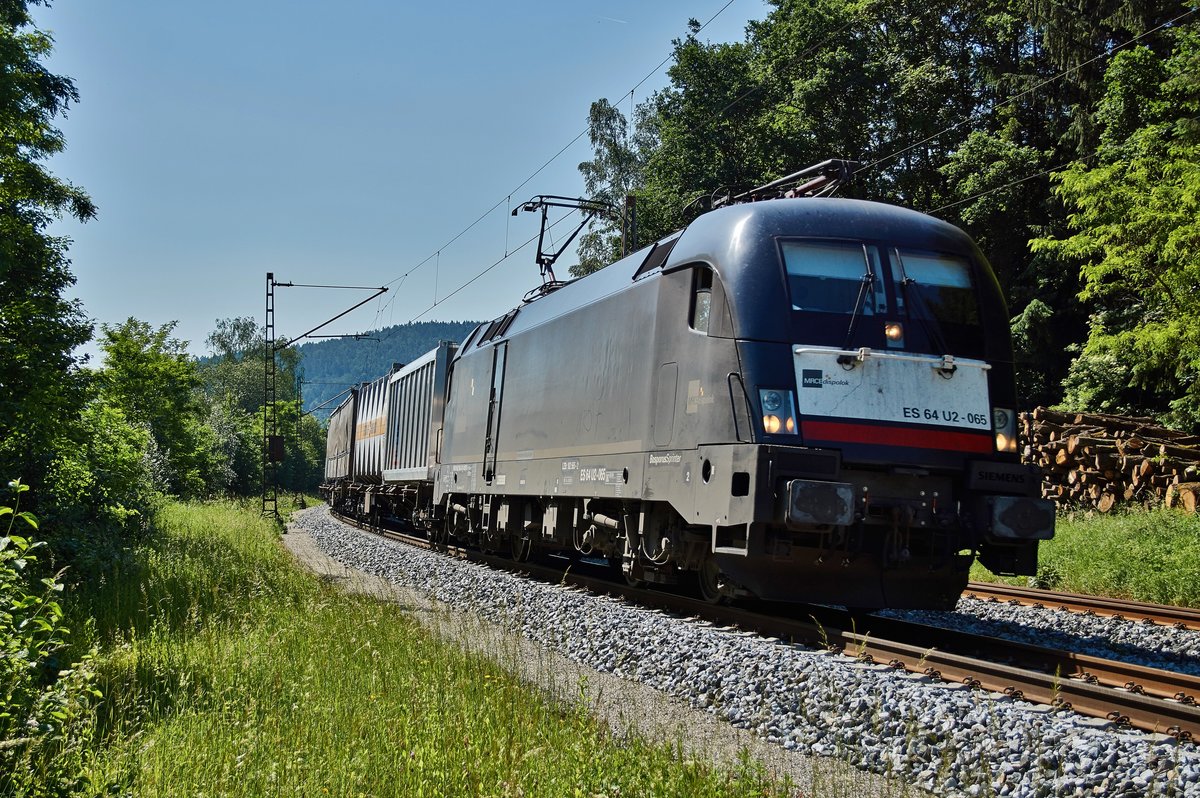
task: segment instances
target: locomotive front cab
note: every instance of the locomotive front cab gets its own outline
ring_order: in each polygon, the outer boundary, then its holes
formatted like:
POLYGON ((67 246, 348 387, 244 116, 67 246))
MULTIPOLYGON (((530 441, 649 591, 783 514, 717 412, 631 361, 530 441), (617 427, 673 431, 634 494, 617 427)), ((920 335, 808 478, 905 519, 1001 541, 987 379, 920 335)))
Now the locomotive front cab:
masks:
POLYGON ((716 495, 704 511, 714 515, 713 548, 723 573, 764 598, 816 600, 836 594, 843 603, 867 606, 949 606, 958 597, 974 556, 998 573, 1035 573, 1037 542, 1053 536, 1053 504, 1041 499, 1039 474, 1019 462, 1016 438, 1016 402, 1007 314, 995 277, 972 241, 956 228, 921 214, 889 206, 846 200, 813 199, 762 202, 707 215, 686 232, 671 258, 677 263, 692 255, 712 269, 711 287, 737 346, 741 394, 753 446, 710 447, 705 462, 720 461, 740 482, 730 482, 730 514, 716 495))

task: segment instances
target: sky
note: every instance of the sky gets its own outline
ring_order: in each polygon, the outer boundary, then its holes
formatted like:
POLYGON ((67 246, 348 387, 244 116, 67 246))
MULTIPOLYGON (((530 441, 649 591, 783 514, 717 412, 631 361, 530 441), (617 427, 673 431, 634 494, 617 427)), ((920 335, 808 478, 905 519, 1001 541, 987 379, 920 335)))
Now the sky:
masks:
MULTIPOLYGON (((264 321, 267 271, 279 282, 389 287, 389 292, 320 332, 354 333, 415 320, 486 319, 503 314, 540 282, 532 244, 513 252, 538 233, 538 214, 508 212, 536 194, 580 195, 585 190, 576 165, 592 156, 585 132, 589 104, 604 96, 625 111, 667 84, 665 60, 691 18, 708 23, 699 38, 715 42, 743 40, 747 20, 766 17, 765 0, 535 0, 422 3, 403 0, 205 0, 55 0, 50 8, 34 7, 35 21, 56 43, 47 68, 74 80, 81 98, 59 122, 68 148, 49 163, 56 175, 88 191, 100 212, 86 224, 64 219, 51 232, 69 237, 75 295, 96 323, 118 324, 131 316, 158 326, 177 321, 175 334, 200 356, 217 319, 245 316, 264 321), (499 260, 499 265, 458 293, 450 294, 499 260)), ((371 295, 369 291, 279 288, 275 300, 277 335, 295 337, 371 295)))

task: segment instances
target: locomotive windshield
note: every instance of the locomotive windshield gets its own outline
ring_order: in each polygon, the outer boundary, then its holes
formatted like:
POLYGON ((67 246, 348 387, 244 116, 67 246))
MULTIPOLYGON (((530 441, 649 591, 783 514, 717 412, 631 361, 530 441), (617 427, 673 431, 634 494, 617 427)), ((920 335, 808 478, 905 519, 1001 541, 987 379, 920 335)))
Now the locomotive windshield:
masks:
POLYGON ((978 298, 970 261, 961 255, 856 241, 781 239, 780 246, 798 340, 849 347, 894 348, 927 353, 979 357, 984 353, 978 298), (855 324, 864 317, 882 317, 886 320, 907 322, 902 339, 884 340, 882 324, 855 324), (830 314, 851 318, 848 324, 831 324, 830 314))
POLYGON ((909 311, 926 315, 943 324, 979 324, 978 309, 970 275, 969 263, 960 257, 926 251, 892 249, 893 280, 903 288, 897 300, 903 312, 906 299, 914 305, 909 311))
POLYGON ((786 241, 781 244, 787 272, 793 310, 844 313, 852 312, 857 307, 860 314, 871 315, 875 312, 887 312, 879 266, 878 248, 857 242, 806 242, 786 241))

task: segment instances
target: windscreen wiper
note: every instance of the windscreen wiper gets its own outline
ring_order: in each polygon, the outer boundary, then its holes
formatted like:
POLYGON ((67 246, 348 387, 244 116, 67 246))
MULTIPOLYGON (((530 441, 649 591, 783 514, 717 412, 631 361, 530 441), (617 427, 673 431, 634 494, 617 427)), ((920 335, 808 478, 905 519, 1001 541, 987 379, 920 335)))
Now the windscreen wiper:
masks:
POLYGON ((865 269, 861 279, 859 291, 849 324, 843 349, 850 350, 857 323, 862 311, 863 306, 868 290, 873 287, 875 277, 871 268, 869 257, 864 246, 863 253, 865 269))
POLYGON ((912 306, 917 305, 917 318, 930 343, 935 347, 937 353, 944 355, 952 354, 941 333, 940 326, 935 321, 926 302, 918 289, 908 290, 910 286, 917 286, 917 281, 905 275, 900 283, 905 300, 907 316, 912 319, 912 306))

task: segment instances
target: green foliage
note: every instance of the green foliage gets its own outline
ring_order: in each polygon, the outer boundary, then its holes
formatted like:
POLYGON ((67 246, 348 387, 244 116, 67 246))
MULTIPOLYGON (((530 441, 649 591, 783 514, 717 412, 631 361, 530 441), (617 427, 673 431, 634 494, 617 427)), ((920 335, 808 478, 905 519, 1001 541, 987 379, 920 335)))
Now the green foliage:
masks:
POLYGON ((82 777, 84 749, 91 727, 91 702, 100 695, 94 686, 90 654, 68 669, 58 659, 66 647, 69 631, 63 624, 64 611, 57 598, 64 586, 57 576, 38 576, 39 556, 45 545, 13 532, 17 521, 36 531, 38 524, 33 514, 19 509, 19 495, 29 488, 16 480, 8 484, 18 497, 13 506, 0 505, 0 521, 6 532, 0 539, 0 795, 45 796, 74 794, 86 785, 82 777))
MULTIPOLYGON (((199 370, 204 392, 210 402, 227 404, 250 414, 260 412, 265 399, 264 390, 265 349, 264 331, 250 316, 218 320, 216 328, 207 339, 207 344, 212 355, 200 361, 199 370)), ((277 376, 276 383, 276 398, 281 401, 290 401, 298 398, 300 381, 302 377, 300 363, 302 355, 298 349, 291 347, 275 352, 277 376)))
POLYGON ((77 188, 51 175, 39 162, 63 150, 65 143, 61 133, 52 123, 55 117, 65 113, 71 103, 79 100, 71 79, 49 73, 39 61, 50 55, 53 41, 49 35, 33 27, 28 0, 5 0, 0 6, 0 119, 5 134, 0 141, 0 205, 4 212, 18 216, 39 229, 52 219, 66 213, 83 220, 93 217, 96 209, 86 194, 77 188))
POLYGON ((120 325, 103 325, 100 346, 105 355, 105 367, 98 373, 102 396, 121 410, 131 422, 145 426, 149 430, 152 442, 150 453, 156 479, 165 491, 182 496, 208 495, 219 482, 220 466, 216 453, 217 443, 215 432, 205 424, 206 410, 200 390, 201 382, 195 362, 186 352, 186 343, 170 337, 174 322, 154 330, 148 323, 131 318, 120 325))
MULTIPOLYGON (((94 581, 98 634, 105 643, 97 662, 105 687, 103 742, 88 769, 94 783, 114 793, 145 795, 385 795, 746 795, 788 794, 748 766, 731 775, 683 758, 674 748, 614 735, 590 717, 583 705, 573 711, 506 672, 505 665, 463 651, 423 627, 398 605, 345 595, 296 568, 267 519, 229 504, 168 505, 157 519, 158 534, 137 548, 138 570, 94 581)), ((449 633, 458 619, 446 618, 449 633)))
POLYGON ((84 408, 71 446, 64 448, 52 464, 46 487, 49 498, 46 514, 60 530, 78 530, 91 523, 132 533, 141 527, 161 495, 155 485, 150 454, 153 439, 147 426, 130 423, 124 411, 98 396, 84 408))
POLYGON ((263 440, 261 407, 254 412, 245 411, 237 401, 211 400, 207 424, 214 434, 219 471, 215 486, 219 490, 231 495, 251 495, 261 488, 262 449, 263 440))
POLYGON ((1058 175, 1058 194, 1072 211, 1070 237, 1036 239, 1034 249, 1051 251, 1079 263, 1084 285, 1081 298, 1096 302, 1101 310, 1092 316, 1088 339, 1068 378, 1064 405, 1071 408, 1120 408, 1126 412, 1156 415, 1166 423, 1200 430, 1200 328, 1195 321, 1200 315, 1200 163, 1200 84, 1194 78, 1200 62, 1200 26, 1194 24, 1176 29, 1172 54, 1163 62, 1142 46, 1116 55, 1105 74, 1106 93, 1095 118, 1103 130, 1096 164, 1078 163, 1058 175), (1103 388, 1092 381, 1103 373, 1103 388))
MULTIPOLYGON (((1136 510, 1108 515, 1079 512, 1059 516, 1054 539, 1040 545, 1038 579, 1046 586, 1066 591, 1185 606, 1200 606, 1200 585, 1194 577, 1200 570, 1200 517, 1161 507, 1153 511, 1136 510)), ((992 578, 977 564, 972 571, 972 579, 992 578)))
POLYGON ((64 299, 64 292, 74 283, 65 254, 67 241, 46 235, 47 224, 65 213, 83 221, 94 217, 96 209, 83 191, 51 175, 41 163, 64 148, 63 136, 52 124, 78 97, 71 80, 48 72, 40 62, 51 52, 51 38, 32 26, 27 1, 5 0, 0 5, 0 157, 0 364, 0 472, 21 474, 27 484, 40 488, 61 444, 61 432, 72 423, 86 399, 86 380, 72 351, 90 338, 91 328, 78 302, 64 299))
MULTIPOLYGON (((1028 267, 1028 242, 1043 217, 1049 179, 1041 177, 1031 185, 1025 178, 1044 169, 1046 155, 1033 147, 1016 143, 1008 130, 999 132, 975 131, 970 133, 939 171, 949 182, 949 199, 958 204, 954 208, 957 220, 986 252, 1001 284, 1013 288, 1023 286, 1028 294, 1031 288, 1028 276, 1016 270, 1028 267)), ((1036 297, 1027 295, 1015 297, 1022 304, 1036 297)), ((1044 297, 1043 291, 1031 292, 1044 297)))
POLYGON ((1051 307, 1039 299, 1034 299, 1028 303, 1020 315, 1011 320, 1011 331, 1013 340, 1017 394, 1036 404, 1047 404, 1049 398, 1056 395, 1055 387, 1048 383, 1045 365, 1047 358, 1062 357, 1066 354, 1053 328, 1054 312, 1051 307))
MULTIPOLYGON (((604 98, 592 104, 589 114, 589 137, 596 154, 593 160, 579 164, 579 170, 584 179, 586 193, 589 198, 607 203, 613 208, 623 212, 626 196, 632 193, 642 167, 639 150, 629 142, 626 116, 604 98)), ((622 246, 622 220, 613 218, 606 219, 596 218, 590 223, 588 231, 581 236, 578 248, 579 263, 569 269, 571 276, 580 277, 598 270, 620 257, 622 246)))

